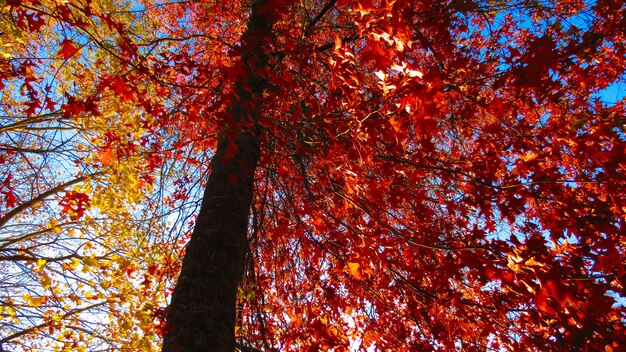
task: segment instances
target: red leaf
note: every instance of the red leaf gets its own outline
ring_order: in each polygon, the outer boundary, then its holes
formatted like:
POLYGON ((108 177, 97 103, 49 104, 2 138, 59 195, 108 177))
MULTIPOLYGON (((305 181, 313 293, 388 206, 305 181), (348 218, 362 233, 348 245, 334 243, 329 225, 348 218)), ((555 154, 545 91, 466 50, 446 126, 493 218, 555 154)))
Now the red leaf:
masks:
POLYGON ((85 103, 71 96, 67 96, 67 102, 60 107, 63 111, 63 117, 68 118, 77 116, 85 112, 85 103))
POLYGON ((67 39, 64 39, 60 44, 61 48, 57 54, 57 55, 65 60, 66 60, 73 56, 79 49, 79 48, 76 44, 71 41, 67 39))
POLYGON ((135 90, 133 86, 129 85, 125 78, 118 76, 114 80, 111 84, 111 88, 121 99, 121 101, 131 101, 135 99, 135 96, 133 92, 135 90))

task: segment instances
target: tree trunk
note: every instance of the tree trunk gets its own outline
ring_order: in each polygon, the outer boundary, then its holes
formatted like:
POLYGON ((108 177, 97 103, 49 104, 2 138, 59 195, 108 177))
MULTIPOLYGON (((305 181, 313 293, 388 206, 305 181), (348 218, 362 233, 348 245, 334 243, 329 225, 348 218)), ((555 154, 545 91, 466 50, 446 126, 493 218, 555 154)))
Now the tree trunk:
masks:
POLYGON ((241 41, 241 63, 242 71, 235 85, 235 98, 230 111, 231 118, 220 135, 217 149, 210 166, 210 174, 202 201, 202 205, 184 259, 181 272, 168 309, 166 329, 163 346, 165 352, 219 351, 228 352, 235 350, 234 330, 236 312, 235 308, 238 285, 243 273, 247 248, 247 228, 253 192, 254 175, 260 152, 259 129, 256 124, 261 108, 261 102, 266 83, 263 76, 269 63, 265 45, 271 33, 271 24, 267 12, 258 10, 265 1, 259 1, 253 8, 247 27, 241 41))

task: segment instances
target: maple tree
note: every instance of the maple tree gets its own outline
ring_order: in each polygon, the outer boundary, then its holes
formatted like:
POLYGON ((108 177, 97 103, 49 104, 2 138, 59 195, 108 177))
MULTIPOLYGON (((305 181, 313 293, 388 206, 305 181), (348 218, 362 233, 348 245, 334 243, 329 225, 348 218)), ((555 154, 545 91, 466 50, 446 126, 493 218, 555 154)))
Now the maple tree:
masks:
POLYGON ((432 1, 318 0, 195 1, 191 2, 5 0, 2 5, 1 37, 0 78, 3 111, 0 140, 0 262, 2 267, 0 341, 1 348, 78 350, 115 349, 182 351, 211 350, 593 350, 618 351, 626 345, 625 320, 626 107, 623 95, 606 103, 606 92, 624 82, 626 61, 625 5, 618 1, 432 1))

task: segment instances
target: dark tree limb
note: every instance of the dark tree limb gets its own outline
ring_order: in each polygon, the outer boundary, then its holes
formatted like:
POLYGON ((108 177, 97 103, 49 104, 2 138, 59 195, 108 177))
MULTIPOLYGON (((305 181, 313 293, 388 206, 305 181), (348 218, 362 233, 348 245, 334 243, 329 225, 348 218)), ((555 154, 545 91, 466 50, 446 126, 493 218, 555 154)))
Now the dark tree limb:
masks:
POLYGON ((235 99, 229 111, 230 115, 218 139, 218 146, 210 166, 210 174, 194 230, 187 248, 180 275, 168 309, 163 351, 168 352, 216 351, 229 352, 236 350, 234 334, 236 314, 236 298, 238 286, 244 271, 247 246, 247 228, 253 192, 254 175, 260 153, 259 136, 260 131, 256 124, 260 113, 262 96, 267 87, 263 73, 268 67, 267 43, 271 35, 271 19, 267 12, 258 10, 265 5, 265 1, 259 1, 254 7, 249 19, 247 29, 242 38, 240 51, 243 71, 235 84, 235 99))

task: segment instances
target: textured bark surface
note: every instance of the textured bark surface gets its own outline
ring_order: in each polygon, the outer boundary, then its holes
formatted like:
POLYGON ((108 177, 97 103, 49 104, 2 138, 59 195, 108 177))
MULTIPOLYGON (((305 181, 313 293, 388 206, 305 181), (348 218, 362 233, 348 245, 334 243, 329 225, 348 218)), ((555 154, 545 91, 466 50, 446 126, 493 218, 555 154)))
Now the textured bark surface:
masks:
POLYGON ((241 58, 244 71, 235 86, 237 98, 231 107, 232 119, 219 138, 217 151, 211 163, 211 170, 194 230, 187 248, 181 272, 168 311, 166 333, 162 351, 173 352, 212 351, 234 351, 235 305, 238 285, 243 273, 247 248, 247 228, 253 191, 254 174, 260 152, 258 130, 255 124, 261 107, 260 101, 266 85, 262 75, 269 62, 264 51, 264 44, 272 31, 267 14, 258 10, 261 4, 254 7, 249 20, 247 29, 242 38, 241 58), (236 151, 232 157, 233 145, 236 151))

